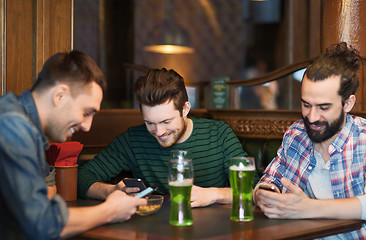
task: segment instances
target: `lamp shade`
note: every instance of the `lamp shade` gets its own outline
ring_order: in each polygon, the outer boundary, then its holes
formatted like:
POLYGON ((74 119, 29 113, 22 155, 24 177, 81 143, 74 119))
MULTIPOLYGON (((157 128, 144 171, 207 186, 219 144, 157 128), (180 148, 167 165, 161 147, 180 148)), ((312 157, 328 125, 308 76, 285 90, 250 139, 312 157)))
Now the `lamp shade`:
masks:
POLYGON ((144 50, 146 51, 158 53, 172 54, 193 53, 194 51, 193 47, 191 47, 191 43, 189 35, 187 31, 181 26, 171 19, 170 19, 164 21, 156 26, 148 33, 144 50))

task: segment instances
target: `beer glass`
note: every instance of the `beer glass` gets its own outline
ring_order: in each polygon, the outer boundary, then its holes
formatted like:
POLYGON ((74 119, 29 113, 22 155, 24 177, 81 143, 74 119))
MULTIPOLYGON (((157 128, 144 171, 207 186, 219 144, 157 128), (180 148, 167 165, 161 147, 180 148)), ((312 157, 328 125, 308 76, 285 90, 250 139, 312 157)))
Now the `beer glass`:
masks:
POLYGON ((189 151, 181 150, 173 150, 170 155, 170 159, 168 165, 168 180, 170 195, 171 202, 170 211, 170 224, 177 226, 188 226, 193 224, 193 220, 190 201, 191 197, 191 190, 193 182, 193 169, 191 153, 189 151))
POLYGON ((253 220, 252 192, 255 170, 255 162, 253 157, 234 157, 230 159, 229 166, 229 175, 230 183, 232 191, 232 198, 231 221, 249 221, 253 220))

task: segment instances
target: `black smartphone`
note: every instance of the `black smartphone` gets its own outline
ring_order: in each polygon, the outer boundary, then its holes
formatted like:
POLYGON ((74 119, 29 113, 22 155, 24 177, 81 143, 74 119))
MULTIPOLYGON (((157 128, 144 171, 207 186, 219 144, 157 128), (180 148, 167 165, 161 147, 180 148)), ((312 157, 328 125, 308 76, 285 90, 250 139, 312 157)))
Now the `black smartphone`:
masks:
POLYGON ((149 194, 157 190, 159 188, 155 187, 149 187, 144 190, 140 192, 133 197, 137 198, 141 198, 144 197, 149 194))
POLYGON ((259 189, 269 190, 267 191, 277 192, 274 186, 272 185, 261 185, 260 184, 259 189))
POLYGON ((126 186, 127 187, 138 187, 140 190, 141 191, 146 189, 146 187, 142 180, 140 179, 126 178, 122 180, 123 182, 126 186))

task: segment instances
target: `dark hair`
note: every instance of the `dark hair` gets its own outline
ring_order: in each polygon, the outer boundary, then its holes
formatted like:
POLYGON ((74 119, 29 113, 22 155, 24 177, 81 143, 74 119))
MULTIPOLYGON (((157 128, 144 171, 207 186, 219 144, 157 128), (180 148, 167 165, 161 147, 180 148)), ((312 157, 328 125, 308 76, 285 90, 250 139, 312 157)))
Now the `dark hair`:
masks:
POLYGON ((361 64, 362 59, 361 58, 358 51, 351 46, 347 46, 347 43, 343 42, 336 44, 332 45, 326 49, 326 52, 313 59, 307 68, 305 74, 309 80, 316 81, 323 80, 332 76, 340 76, 340 87, 338 93, 342 98, 342 105, 352 95, 356 93, 359 85, 359 80, 357 74, 361 64))
POLYGON ((173 70, 168 70, 163 68, 161 69, 153 69, 149 71, 146 75, 138 78, 135 84, 134 91, 136 97, 140 104, 141 109, 141 105, 154 106, 162 104, 173 99, 175 108, 182 114, 184 104, 188 101, 188 97, 183 78, 179 74, 173 70))
POLYGON ((45 63, 41 71, 38 75, 36 82, 32 85, 31 91, 38 91, 40 92, 53 86, 57 83, 64 83, 70 86, 71 92, 74 96, 78 94, 83 88, 93 82, 96 82, 105 92, 106 86, 106 82, 103 73, 97 65, 92 58, 81 52, 76 50, 70 52, 58 53, 50 57, 45 63))

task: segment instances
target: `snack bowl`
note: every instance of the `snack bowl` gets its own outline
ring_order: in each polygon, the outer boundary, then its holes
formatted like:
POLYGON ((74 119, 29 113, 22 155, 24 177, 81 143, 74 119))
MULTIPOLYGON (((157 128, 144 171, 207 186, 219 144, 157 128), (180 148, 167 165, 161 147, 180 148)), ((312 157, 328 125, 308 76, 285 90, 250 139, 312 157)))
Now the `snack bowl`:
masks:
POLYGON ((164 200, 164 197, 161 195, 150 195, 144 198, 147 199, 147 205, 143 206, 139 206, 136 212, 138 215, 142 216, 146 216, 156 212, 160 209, 164 200))

